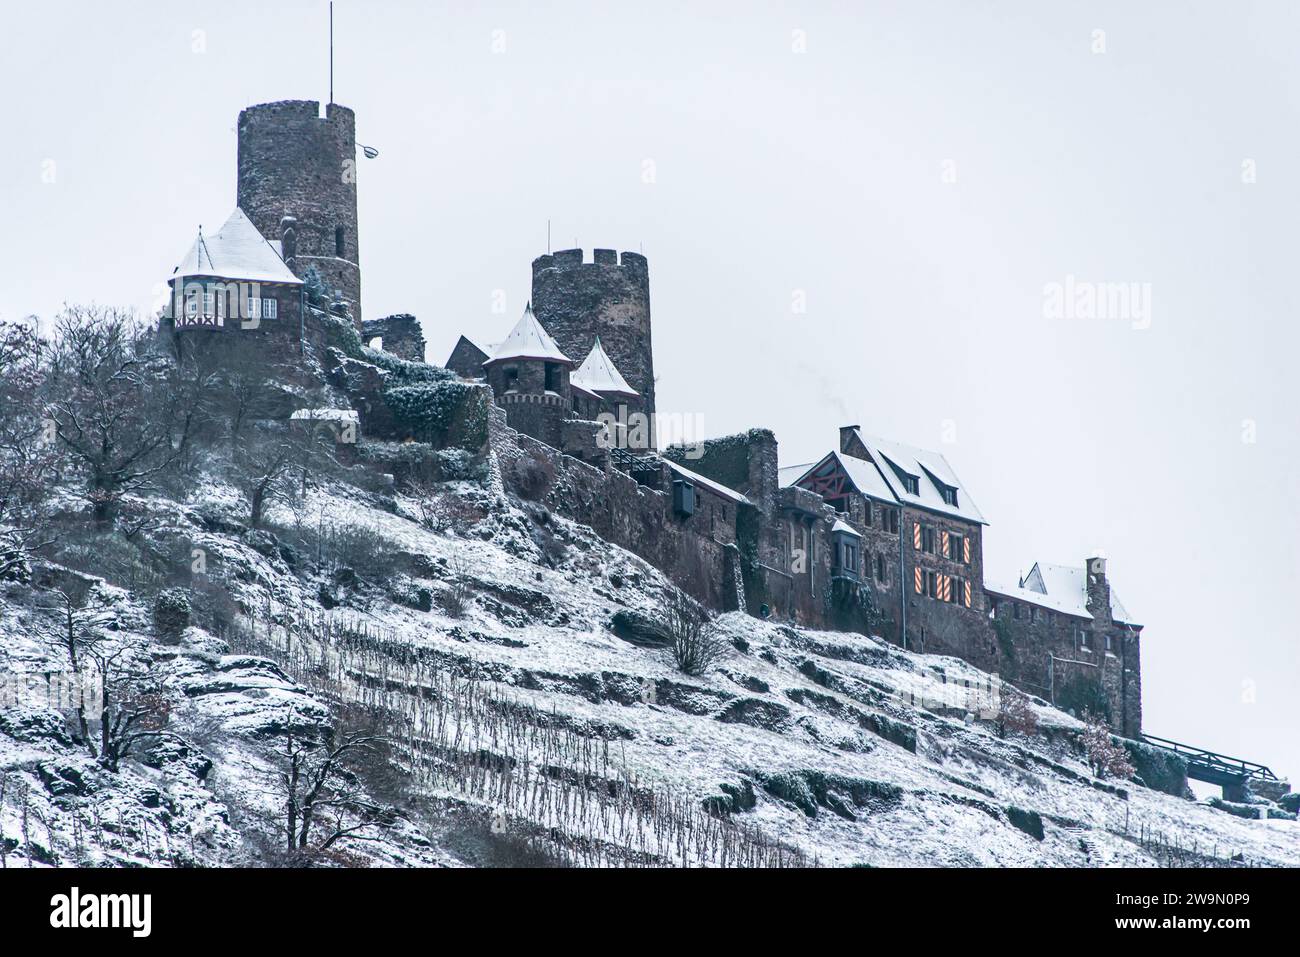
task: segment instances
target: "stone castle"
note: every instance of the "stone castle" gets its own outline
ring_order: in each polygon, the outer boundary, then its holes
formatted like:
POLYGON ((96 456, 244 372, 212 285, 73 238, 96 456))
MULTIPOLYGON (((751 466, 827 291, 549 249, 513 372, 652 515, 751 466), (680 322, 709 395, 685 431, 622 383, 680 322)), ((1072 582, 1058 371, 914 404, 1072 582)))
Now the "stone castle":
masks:
POLYGON ((236 209, 218 232, 198 236, 170 279, 174 294, 161 323, 178 348, 219 349, 237 337, 252 336, 291 355, 312 357, 360 424, 361 448, 339 451, 382 466, 400 481, 415 474, 438 477, 451 449, 492 464, 506 485, 641 556, 707 606, 811 626, 876 634, 911 650, 960 657, 1064 708, 1105 713, 1117 733, 1136 738, 1141 731, 1140 629, 1112 588, 1105 558, 1094 554, 1071 566, 1038 562, 1013 585, 985 580, 982 547, 987 521, 944 455, 875 437, 856 424, 840 427, 838 441, 820 461, 781 467, 775 435, 763 429, 684 446, 655 447, 656 408, 648 261, 642 255, 605 249, 552 251, 532 261, 531 302, 513 329, 468 331, 442 367, 427 365, 419 323, 410 315, 363 319, 357 208, 357 149, 354 112, 333 102, 287 101, 247 107, 239 116, 236 209))

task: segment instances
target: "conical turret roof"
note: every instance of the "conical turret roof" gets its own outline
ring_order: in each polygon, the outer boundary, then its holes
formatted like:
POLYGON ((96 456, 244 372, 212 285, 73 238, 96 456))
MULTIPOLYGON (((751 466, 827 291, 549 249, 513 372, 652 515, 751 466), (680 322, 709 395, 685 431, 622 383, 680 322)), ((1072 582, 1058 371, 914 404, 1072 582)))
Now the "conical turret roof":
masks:
POLYGON ((570 377, 571 386, 580 388, 587 392, 599 395, 619 395, 629 397, 636 397, 640 394, 628 384, 604 349, 598 336, 591 351, 581 365, 570 377))
POLYGON ((573 361, 566 356, 536 318, 529 302, 523 315, 512 331, 489 358, 485 365, 511 359, 530 359, 561 363, 573 366, 573 361))

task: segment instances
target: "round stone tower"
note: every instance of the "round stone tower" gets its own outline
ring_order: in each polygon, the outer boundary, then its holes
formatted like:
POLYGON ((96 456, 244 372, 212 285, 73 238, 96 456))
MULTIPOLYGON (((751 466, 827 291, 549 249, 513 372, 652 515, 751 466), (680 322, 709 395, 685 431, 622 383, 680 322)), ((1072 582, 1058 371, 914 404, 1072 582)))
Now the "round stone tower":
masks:
POLYGON ((322 117, 318 101, 282 101, 246 107, 238 117, 237 203, 267 240, 283 241, 285 231, 292 231, 282 250, 288 265, 301 279, 314 267, 331 295, 337 292, 346 301, 358 326, 362 321, 358 237, 355 119, 352 109, 330 102, 322 117))
POLYGON ((655 412, 654 383, 647 259, 638 253, 593 249, 593 262, 584 262, 581 248, 540 256, 532 262, 532 303, 535 315, 566 355, 579 362, 591 351, 597 337, 627 382, 641 394, 647 414, 655 412))

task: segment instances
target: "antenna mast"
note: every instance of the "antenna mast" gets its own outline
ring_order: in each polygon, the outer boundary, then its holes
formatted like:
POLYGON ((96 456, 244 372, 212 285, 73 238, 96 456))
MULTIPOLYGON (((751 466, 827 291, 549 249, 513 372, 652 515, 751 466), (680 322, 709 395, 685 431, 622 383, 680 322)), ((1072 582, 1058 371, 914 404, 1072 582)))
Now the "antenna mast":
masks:
POLYGON ((329 102, 332 106, 334 99, 334 17, 333 13, 334 9, 334 5, 333 0, 329 4, 329 102))

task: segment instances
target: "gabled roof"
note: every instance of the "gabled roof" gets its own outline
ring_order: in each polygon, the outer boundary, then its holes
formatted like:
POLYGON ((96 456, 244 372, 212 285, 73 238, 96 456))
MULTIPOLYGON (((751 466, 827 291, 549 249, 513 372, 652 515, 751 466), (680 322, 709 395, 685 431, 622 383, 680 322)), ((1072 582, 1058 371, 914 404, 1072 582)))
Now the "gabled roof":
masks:
POLYGON ((581 365, 570 377, 570 385, 592 394, 636 397, 640 394, 628 384, 605 351, 597 335, 592 349, 581 365))
POLYGON ((919 449, 900 443, 878 439, 853 430, 878 466, 877 471, 897 501, 950 515, 981 524, 988 524, 949 464, 942 454, 919 449), (957 504, 953 505, 945 500, 941 491, 942 486, 955 490, 957 504), (900 473, 916 479, 916 494, 908 490, 900 473))
POLYGON ((837 451, 832 451, 820 461, 811 467, 806 467, 802 474, 795 476, 788 482, 782 482, 783 485, 798 485, 805 479, 815 475, 830 466, 841 469, 860 494, 876 499, 893 503, 897 501, 896 497, 881 475, 879 470, 872 462, 837 451))
POLYGON ((536 318, 528 302, 523 315, 512 331, 490 356, 485 365, 511 359, 531 359, 562 363, 572 367, 574 363, 562 351, 536 318))
POLYGON ((189 252, 173 272, 172 279, 183 279, 191 277, 210 277, 222 279, 297 285, 302 283, 286 265, 277 250, 262 235, 238 206, 217 233, 205 237, 201 230, 189 252))
MULTIPOLYGON (((1085 567, 1036 562, 1017 586, 1005 586, 986 581, 985 590, 1049 608, 1073 616, 1091 620, 1093 617, 1087 608, 1087 572, 1085 567)), ((1111 616, 1116 622, 1137 625, 1118 597, 1112 583, 1110 588, 1111 616)))

